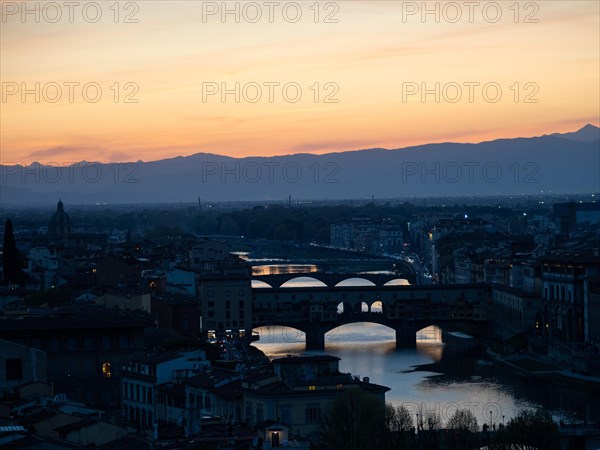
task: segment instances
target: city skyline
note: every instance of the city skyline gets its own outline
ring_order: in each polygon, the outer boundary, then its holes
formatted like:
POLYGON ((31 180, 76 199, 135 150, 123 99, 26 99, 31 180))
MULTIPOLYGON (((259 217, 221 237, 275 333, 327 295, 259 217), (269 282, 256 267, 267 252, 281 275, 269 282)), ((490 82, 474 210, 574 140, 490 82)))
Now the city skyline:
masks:
POLYGON ((2 164, 63 163, 85 160, 107 162, 150 161, 205 152, 235 157, 337 152, 366 148, 399 148, 435 142, 476 142, 574 131, 587 123, 600 126, 598 53, 600 7, 597 2, 581 2, 478 3, 477 7, 458 1, 455 10, 440 2, 428 2, 429 13, 417 2, 344 2, 279 4, 270 11, 266 1, 251 9, 248 3, 229 3, 232 13, 224 15, 219 2, 192 3, 134 2, 92 9, 50 10, 45 2, 25 15, 17 2, 2 2, 2 164), (222 89, 233 90, 223 97, 222 89))

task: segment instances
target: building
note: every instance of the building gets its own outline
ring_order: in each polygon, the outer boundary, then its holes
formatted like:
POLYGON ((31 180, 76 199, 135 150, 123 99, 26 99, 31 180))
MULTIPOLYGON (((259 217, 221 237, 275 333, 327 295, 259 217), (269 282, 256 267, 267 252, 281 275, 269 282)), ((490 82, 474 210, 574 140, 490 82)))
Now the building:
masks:
POLYGON ((69 215, 64 211, 64 207, 63 202, 59 200, 56 211, 53 215, 48 226, 48 237, 52 240, 60 240, 70 235, 72 231, 71 227, 71 223, 69 215))
POLYGON ((491 316, 493 321, 495 334, 508 337, 521 333, 533 334, 539 331, 541 334, 541 322, 536 321, 540 308, 540 298, 537 293, 527 292, 506 286, 494 285, 492 288, 492 307, 491 316))
POLYGON ((585 339, 584 310, 584 280, 588 277, 600 275, 600 257, 591 253, 563 253, 545 256, 541 258, 542 266, 542 310, 545 335, 562 341, 583 343, 585 339))
POLYGON ((329 412, 339 395, 350 390, 359 389, 375 397, 383 408, 385 401, 385 394, 390 388, 370 383, 367 378, 361 380, 348 374, 339 373, 339 358, 329 356, 284 357, 273 361, 274 373, 242 379, 242 392, 244 404, 243 417, 251 425, 257 425, 267 421, 276 421, 285 426, 289 434, 304 437, 318 437, 324 417, 329 412), (277 376, 278 372, 285 377, 277 376))
POLYGON ((200 270, 204 269, 204 265, 207 263, 218 262, 218 261, 222 262, 227 260, 231 251, 229 245, 224 242, 208 239, 204 239, 200 242, 192 247, 189 253, 190 265, 193 269, 200 270))
POLYGON ((559 220, 560 226, 560 232, 568 234, 574 231, 577 226, 583 224, 600 224, 600 203, 589 202, 583 203, 570 202, 566 203, 557 203, 553 204, 553 208, 554 216, 559 220))
POLYGON ((183 337, 196 338, 200 337, 200 306, 197 298, 193 297, 165 293, 165 294, 151 296, 152 314, 157 321, 158 329, 170 330, 174 331, 183 337))
POLYGON ((65 393, 70 400, 84 403, 89 406, 106 408, 119 406, 121 397, 121 376, 119 368, 131 359, 141 358, 145 355, 144 338, 144 329, 156 326, 147 316, 120 311, 114 311, 99 307, 81 307, 58 310, 45 310, 38 314, 30 314, 10 318, 0 319, 0 338, 45 351, 47 355, 47 381, 54 383, 55 393, 65 393))
POLYGON ((585 342, 593 347, 597 353, 600 351, 600 275, 588 277, 585 281, 584 297, 585 299, 584 311, 585 323, 585 342))
POLYGON ((152 429, 154 425, 160 418, 160 414, 157 415, 157 387, 171 382, 177 378, 176 372, 198 370, 202 365, 207 364, 205 352, 201 351, 195 351, 182 354, 171 352, 166 352, 131 361, 123 365, 121 370, 122 380, 122 413, 124 418, 138 430, 147 430, 152 429))
POLYGON ((202 419, 211 417, 226 420, 242 421, 242 405, 241 382, 239 381, 242 377, 237 371, 213 367, 204 367, 203 370, 186 379, 182 380, 186 400, 185 407, 185 417, 188 433, 195 433, 201 430, 202 419))
POLYGON ((151 313, 151 296, 149 293, 139 294, 128 293, 123 291, 119 291, 115 289, 105 288, 102 293, 102 294, 94 299, 95 304, 103 306, 110 309, 116 308, 121 310, 132 311, 143 311, 147 313, 151 313))
POLYGON ((21 385, 25 383, 34 381, 47 382, 47 360, 46 353, 42 350, 31 347, 11 341, 0 339, 0 397, 21 385))
POLYGON ((252 331, 252 302, 251 271, 249 266, 237 256, 231 255, 225 260, 206 263, 203 268, 197 275, 197 282, 201 313, 201 335, 205 338, 211 338, 229 336, 250 336, 252 331))
POLYGON ((339 248, 349 249, 363 252, 380 253, 398 251, 402 250, 404 235, 402 228, 390 220, 386 219, 379 221, 369 218, 363 217, 354 217, 351 222, 330 225, 330 241, 332 246, 339 248))

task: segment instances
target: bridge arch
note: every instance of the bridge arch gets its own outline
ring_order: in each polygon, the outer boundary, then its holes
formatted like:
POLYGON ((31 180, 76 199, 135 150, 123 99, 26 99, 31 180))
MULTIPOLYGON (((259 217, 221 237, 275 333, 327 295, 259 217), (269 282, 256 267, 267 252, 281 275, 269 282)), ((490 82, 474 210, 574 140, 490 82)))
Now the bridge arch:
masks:
POLYGON ((374 321, 370 321, 368 318, 361 321, 332 326, 325 331, 325 335, 331 342, 333 337, 341 338, 344 328, 359 324, 368 324, 372 328, 370 334, 365 334, 360 336, 366 337, 375 335, 379 339, 383 333, 385 338, 394 339, 396 330, 392 325, 380 323, 374 321), (371 333, 375 330, 375 334, 371 333))
POLYGON ((375 313, 383 313, 383 304, 381 300, 376 300, 372 302, 370 306, 370 312, 375 313))
POLYGON ((251 282, 251 288, 273 288, 273 286, 261 280, 252 279, 251 282))
POLYGON ((324 282, 319 280, 316 278, 308 276, 300 276, 292 278, 285 282, 279 287, 284 288, 292 288, 321 287, 328 287, 324 282))
POLYGON ((337 287, 350 287, 371 286, 377 286, 374 282, 363 277, 351 277, 343 280, 334 285, 337 287))
POLYGON ((337 304, 337 314, 345 314, 352 313, 353 309, 351 304, 347 301, 342 301, 337 304))
POLYGON ((384 286, 408 286, 410 285, 409 281, 404 278, 395 278, 384 283, 384 286))

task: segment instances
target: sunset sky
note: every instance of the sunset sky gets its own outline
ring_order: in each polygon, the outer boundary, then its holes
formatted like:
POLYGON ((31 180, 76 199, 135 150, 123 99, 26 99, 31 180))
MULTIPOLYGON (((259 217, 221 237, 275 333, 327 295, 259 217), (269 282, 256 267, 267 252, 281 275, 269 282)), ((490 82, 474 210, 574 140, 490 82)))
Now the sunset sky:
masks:
POLYGON ((427 8, 440 10, 439 22, 433 14, 422 17, 422 2, 374 1, 302 2, 276 2, 271 23, 267 3, 228 2, 226 7, 240 9, 239 24, 233 14, 221 17, 222 2, 154 1, 128 2, 98 2, 102 16, 92 24, 97 10, 76 8, 70 24, 69 10, 63 5, 60 20, 46 2, 26 2, 31 8, 40 7, 39 24, 34 13, 22 17, 21 2, 2 1, 0 41, 2 93, 0 143, 2 164, 40 162, 62 164, 79 161, 147 161, 202 152, 238 156, 331 152, 376 147, 396 148, 431 142, 476 142, 504 137, 530 136, 575 130, 588 123, 600 125, 600 1, 581 1, 499 2, 482 2, 471 12, 466 2, 427 2, 427 8), (231 93, 223 100, 220 94, 203 96, 203 89, 223 85, 232 90, 240 82, 239 104, 231 93), (422 99, 421 94, 403 96, 408 85, 433 89, 440 82, 440 102, 431 94, 422 99), (81 87, 87 83, 96 83, 103 90, 97 103, 85 100, 81 87), (287 101, 281 87, 291 82, 303 89, 297 102, 290 101, 297 91, 291 87, 287 101), (21 97, 22 85, 36 91, 35 83, 40 83, 38 104, 33 93, 21 97), (488 101, 495 93, 496 85, 503 90, 496 104, 488 101), (452 104, 457 85, 462 87, 462 98, 452 104), (473 88, 473 101, 469 102, 468 82, 480 83, 473 88), (279 83, 270 102, 268 83, 279 83), (262 88, 262 97, 253 104, 257 85, 262 88), (62 96, 54 103, 56 84, 62 88, 62 96), (488 91, 487 101, 481 86, 496 82, 488 91), (73 102, 69 101, 68 83, 73 83, 73 102), (138 103, 124 103, 127 93, 138 103), (128 14, 138 23, 124 23, 128 14), (263 16, 252 24, 258 10, 263 16), (503 16, 493 24, 498 10, 503 16), (302 16, 293 24, 297 12, 302 16))

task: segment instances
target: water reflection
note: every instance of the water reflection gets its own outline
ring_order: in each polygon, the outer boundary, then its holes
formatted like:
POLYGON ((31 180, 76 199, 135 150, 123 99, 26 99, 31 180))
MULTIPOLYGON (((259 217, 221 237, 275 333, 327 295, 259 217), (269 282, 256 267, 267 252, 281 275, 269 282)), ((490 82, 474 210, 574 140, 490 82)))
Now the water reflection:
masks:
POLYGON ((385 399, 395 405, 403 404, 416 413, 418 408, 438 413, 444 421, 458 408, 468 408, 474 412, 480 425, 490 421, 490 410, 492 414, 492 421, 497 424, 510 419, 525 407, 545 406, 558 418, 568 421, 576 415, 582 417, 585 412, 589 418, 598 417, 600 404, 597 392, 593 396, 565 388, 560 388, 516 375, 507 369, 484 361, 471 350, 441 343, 441 331, 435 327, 421 330, 416 348, 396 349, 394 331, 381 325, 365 323, 342 326, 326 334, 324 352, 305 352, 304 332, 284 327, 264 327, 258 330, 262 339, 254 345, 273 358, 289 355, 328 354, 340 357, 340 371, 363 377, 368 377, 372 383, 382 384, 391 388, 385 399))

